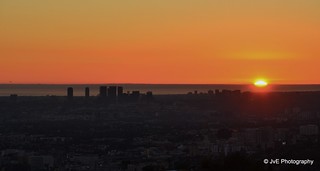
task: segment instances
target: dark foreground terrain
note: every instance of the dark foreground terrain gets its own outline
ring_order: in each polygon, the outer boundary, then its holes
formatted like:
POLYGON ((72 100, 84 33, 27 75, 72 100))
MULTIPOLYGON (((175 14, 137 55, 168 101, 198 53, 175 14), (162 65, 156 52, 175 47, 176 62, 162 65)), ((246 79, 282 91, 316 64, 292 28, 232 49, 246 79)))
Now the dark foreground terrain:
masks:
POLYGON ((281 171, 320 170, 319 126, 320 116, 320 92, 254 93, 226 90, 199 94, 177 95, 135 96, 134 98, 82 97, 59 97, 55 96, 39 97, 20 97, 14 95, 10 97, 0 97, 0 170, 5 171, 19 170, 24 171, 44 171, 48 170, 65 171, 164 171, 172 170, 205 171, 281 171), (277 163, 286 158, 287 162, 277 163))

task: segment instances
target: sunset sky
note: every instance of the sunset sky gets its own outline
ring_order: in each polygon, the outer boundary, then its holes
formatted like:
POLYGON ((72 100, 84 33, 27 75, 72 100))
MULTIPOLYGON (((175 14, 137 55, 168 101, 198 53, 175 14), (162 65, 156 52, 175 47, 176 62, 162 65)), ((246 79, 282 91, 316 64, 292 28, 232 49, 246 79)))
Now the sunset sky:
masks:
POLYGON ((38 0, 0 0, 0 83, 156 83, 201 83, 242 84, 250 83, 257 78, 264 78, 275 84, 299 84, 320 83, 320 0, 314 0, 154 0, 56 0, 52 1, 38 0))

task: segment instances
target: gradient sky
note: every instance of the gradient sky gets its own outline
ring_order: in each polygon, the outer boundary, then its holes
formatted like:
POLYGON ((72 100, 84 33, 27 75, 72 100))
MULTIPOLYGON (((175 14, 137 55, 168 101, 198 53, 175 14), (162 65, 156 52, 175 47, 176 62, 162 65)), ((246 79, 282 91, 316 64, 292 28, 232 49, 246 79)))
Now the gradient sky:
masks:
POLYGON ((320 0, 180 0, 56 0, 52 1, 36 0, 0 0, 0 83, 206 83, 249 83, 259 77, 267 78, 271 83, 287 84, 320 83, 320 0))

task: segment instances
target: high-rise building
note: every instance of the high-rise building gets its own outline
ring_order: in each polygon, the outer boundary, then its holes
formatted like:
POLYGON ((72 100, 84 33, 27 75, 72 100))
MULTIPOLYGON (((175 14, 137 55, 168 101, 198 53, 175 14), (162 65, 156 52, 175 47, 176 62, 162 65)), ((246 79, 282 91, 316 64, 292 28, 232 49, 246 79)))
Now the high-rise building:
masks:
POLYGON ((72 87, 68 87, 67 90, 67 94, 68 98, 72 98, 73 96, 73 88, 72 87))
POLYGON ((117 91, 117 87, 115 86, 110 86, 108 89, 108 97, 112 98, 116 98, 117 94, 116 95, 117 91))
POLYGON ((122 86, 118 86, 117 89, 118 91, 118 95, 119 97, 123 95, 123 87, 122 86))
POLYGON ((85 90, 85 97, 87 97, 87 99, 90 95, 90 91, 89 87, 86 87, 85 90))
POLYGON ((107 86, 100 86, 100 90, 99 95, 101 97, 106 97, 107 95, 107 86))

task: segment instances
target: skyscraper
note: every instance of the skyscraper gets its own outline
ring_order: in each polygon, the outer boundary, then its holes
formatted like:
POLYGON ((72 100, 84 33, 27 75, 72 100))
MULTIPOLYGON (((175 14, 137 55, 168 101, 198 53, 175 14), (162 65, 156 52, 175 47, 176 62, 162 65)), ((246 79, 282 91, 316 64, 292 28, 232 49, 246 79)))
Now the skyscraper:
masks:
POLYGON ((67 94, 68 98, 72 98, 73 96, 73 88, 72 87, 68 87, 67 90, 67 94))
POLYGON ((118 95, 119 97, 123 95, 123 87, 121 86, 119 86, 117 87, 118 91, 118 95))
POLYGON ((117 88, 116 86, 110 86, 108 89, 108 97, 112 98, 116 98, 117 88))
POLYGON ((86 87, 85 90, 85 96, 87 99, 90 95, 90 91, 89 87, 86 87))
POLYGON ((100 86, 100 91, 99 96, 102 97, 106 97, 107 95, 107 86, 100 86))

